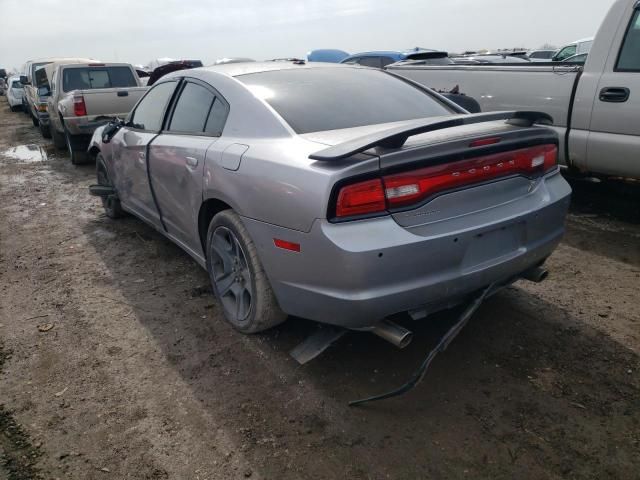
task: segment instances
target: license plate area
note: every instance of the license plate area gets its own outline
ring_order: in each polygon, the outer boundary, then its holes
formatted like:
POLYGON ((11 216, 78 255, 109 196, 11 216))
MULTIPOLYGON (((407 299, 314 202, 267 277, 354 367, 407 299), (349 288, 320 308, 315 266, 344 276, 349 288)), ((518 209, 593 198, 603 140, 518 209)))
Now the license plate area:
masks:
POLYGON ((467 248, 462 263, 462 267, 465 273, 481 269, 491 265, 499 263, 523 253, 526 233, 525 223, 519 222, 492 230, 473 235, 469 240, 467 248))

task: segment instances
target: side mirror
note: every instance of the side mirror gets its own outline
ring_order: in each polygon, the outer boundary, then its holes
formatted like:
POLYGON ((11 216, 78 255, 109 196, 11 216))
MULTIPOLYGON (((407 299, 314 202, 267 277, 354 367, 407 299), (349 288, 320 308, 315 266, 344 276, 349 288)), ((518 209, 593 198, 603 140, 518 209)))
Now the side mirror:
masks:
POLYGON ((20 78, 20 83, 23 85, 29 85, 29 82, 27 76, 23 75, 21 75, 20 78))

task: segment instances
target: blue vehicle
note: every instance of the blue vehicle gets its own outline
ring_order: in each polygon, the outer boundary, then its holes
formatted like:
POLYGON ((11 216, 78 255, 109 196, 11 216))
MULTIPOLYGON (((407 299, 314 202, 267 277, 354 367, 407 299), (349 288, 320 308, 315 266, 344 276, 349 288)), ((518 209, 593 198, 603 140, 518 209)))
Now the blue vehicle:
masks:
POLYGON ((434 65, 448 65, 454 62, 449 58, 447 52, 432 50, 417 47, 406 51, 376 51, 364 52, 351 55, 343 59, 340 63, 355 64, 377 68, 383 68, 390 64, 403 61, 418 60, 425 64, 434 65))
POLYGON ((336 49, 320 49, 316 50, 313 50, 307 53, 307 61, 312 62, 318 62, 339 63, 345 58, 350 57, 348 53, 344 51, 336 49))

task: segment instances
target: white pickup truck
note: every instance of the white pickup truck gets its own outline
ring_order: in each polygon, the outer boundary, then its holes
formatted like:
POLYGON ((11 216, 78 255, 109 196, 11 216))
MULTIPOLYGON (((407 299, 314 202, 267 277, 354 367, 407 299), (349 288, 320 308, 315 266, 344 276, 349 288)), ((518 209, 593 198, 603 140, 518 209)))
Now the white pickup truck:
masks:
POLYGON ((438 90, 446 90, 458 85, 461 91, 477 100, 483 111, 514 110, 532 110, 546 112, 554 118, 553 127, 559 134, 561 142, 561 162, 572 169, 604 177, 624 177, 640 179, 640 0, 616 0, 599 29, 584 66, 537 63, 530 65, 457 65, 435 66, 421 65, 417 62, 401 62, 386 67, 389 71, 438 90))
POLYGON ((107 123, 115 117, 125 118, 148 88, 143 86, 133 66, 125 63, 101 63, 95 62, 87 63, 71 62, 69 63, 51 63, 36 73, 38 86, 46 85, 49 90, 47 109, 50 119, 50 131, 57 148, 68 148, 72 164, 84 163, 86 159, 86 150, 94 130, 107 123))

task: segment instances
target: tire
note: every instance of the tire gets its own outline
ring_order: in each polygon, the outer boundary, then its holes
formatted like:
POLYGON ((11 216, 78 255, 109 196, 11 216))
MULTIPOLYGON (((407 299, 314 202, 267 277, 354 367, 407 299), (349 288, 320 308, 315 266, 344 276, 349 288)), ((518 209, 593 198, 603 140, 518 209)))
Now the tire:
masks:
POLYGON ((207 268, 214 292, 223 310, 226 320, 238 331, 248 334, 264 331, 282 323, 286 320, 286 315, 279 306, 258 256, 257 250, 239 216, 231 210, 224 210, 214 216, 209 225, 206 246, 207 268))
POLYGON ((16 112, 18 109, 18 107, 13 105, 10 105, 10 108, 11 112, 16 112))
POLYGON ((69 154, 72 165, 79 165, 83 164, 87 162, 87 153, 76 149, 76 143, 64 124, 63 123, 64 135, 66 144, 69 154))
POLYGON ((41 134, 45 139, 51 139, 51 133, 50 126, 44 126, 40 121, 39 127, 41 134))
MULTIPOLYGON (((124 216, 124 211, 123 211, 117 194, 106 196, 101 198, 105 213, 109 218, 116 219, 124 216)), ((113 186, 108 173, 104 159, 101 153, 98 153, 96 157, 96 172, 98 185, 113 186)))
POLYGON ((34 127, 38 127, 39 125, 39 120, 31 114, 31 116, 32 122, 34 127))
POLYGON ((53 142, 56 148, 62 150, 67 148, 66 140, 64 134, 59 133, 56 129, 54 125, 52 123, 51 127, 51 131, 53 142))

